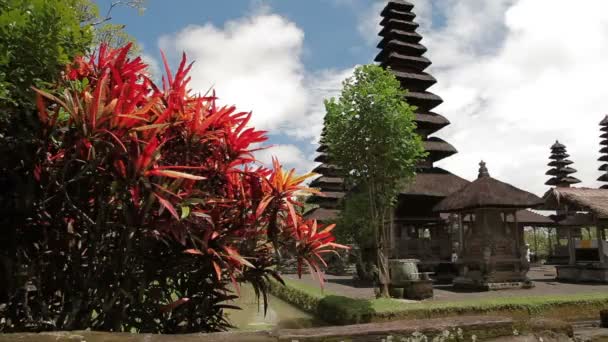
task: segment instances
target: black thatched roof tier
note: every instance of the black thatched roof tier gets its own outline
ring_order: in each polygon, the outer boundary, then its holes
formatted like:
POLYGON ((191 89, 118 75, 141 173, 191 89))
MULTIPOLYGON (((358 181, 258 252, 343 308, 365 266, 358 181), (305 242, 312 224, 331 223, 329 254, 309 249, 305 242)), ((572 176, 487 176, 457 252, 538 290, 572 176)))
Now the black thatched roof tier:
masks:
POLYGON ((551 168, 545 174, 552 176, 552 177, 544 183, 550 186, 562 186, 567 187, 573 184, 580 183, 580 180, 569 175, 576 173, 576 169, 566 166, 574 163, 567 159, 570 155, 566 153, 566 146, 558 141, 556 141, 551 147, 550 163, 548 164, 551 168))
POLYGON ((375 60, 377 62, 379 62, 381 67, 386 68, 391 67, 392 69, 399 70, 404 68, 409 70, 413 70, 422 71, 432 64, 426 57, 420 56, 412 56, 403 54, 396 52, 390 51, 392 52, 379 53, 375 60))
POLYGON ((319 152, 324 152, 328 150, 328 146, 323 144, 319 145, 319 146, 316 151, 319 152))
POLYGON ((434 113, 430 112, 430 113, 415 113, 415 119, 418 129, 422 129, 426 130, 430 134, 431 134, 437 131, 446 126, 450 123, 444 116, 434 113))
POLYGON ((554 160, 548 163, 548 166, 555 167, 560 166, 564 166, 573 164, 573 162, 569 160, 565 159, 563 160, 554 160))
POLYGON ((396 4, 389 1, 381 13, 383 18, 379 24, 383 27, 378 35, 382 38, 378 46, 381 50, 375 59, 383 67, 391 70, 400 82, 403 89, 407 90, 406 100, 409 104, 417 107, 416 113, 416 119, 418 127, 418 132, 422 135, 425 148, 429 153, 426 161, 420 164, 421 171, 425 172, 433 168, 433 162, 440 160, 457 152, 455 148, 445 141, 432 138, 428 140, 428 135, 432 134, 449 124, 448 119, 431 112, 444 101, 438 96, 426 90, 437 83, 435 77, 423 71, 432 64, 424 55, 428 49, 421 43, 422 37, 416 31, 419 26, 414 20, 415 14, 411 11, 414 7, 410 4, 400 3, 396 4))
POLYGON ((427 140, 423 141, 423 145, 426 151, 429 152, 429 159, 435 162, 448 157, 452 155, 457 153, 457 151, 452 145, 437 137, 431 137, 427 140))
POLYGON ((608 155, 604 155, 606 156, 600 156, 602 157, 598 158, 598 161, 604 162, 608 162, 608 155))
POLYGON ((312 172, 324 175, 339 175, 340 171, 340 168, 335 165, 329 164, 321 164, 314 168, 312 172))
POLYGON ((383 28, 379 35, 384 37, 377 46, 378 48, 383 49, 389 41, 393 40, 397 40, 406 42, 414 44, 418 44, 422 40, 422 36, 415 32, 411 32, 398 29, 394 28, 383 28))
POLYGON ((403 0, 389 0, 386 6, 385 5, 385 10, 395 9, 401 11, 410 11, 414 8, 413 4, 407 1, 403 0))
POLYGON ((391 70, 395 76, 403 85, 407 85, 409 90, 414 91, 424 91, 436 83, 438 82, 434 77, 428 74, 423 72, 419 72, 415 73, 395 70, 391 70))
POLYGON ((344 179, 340 177, 334 177, 322 176, 315 179, 310 183, 310 187, 314 188, 327 189, 331 188, 336 189, 340 189, 343 187, 344 179))
POLYGON ((385 17, 380 23, 385 29, 390 30, 397 29, 395 30, 410 31, 415 31, 419 26, 418 24, 412 21, 399 18, 385 17))
POLYGON ((325 153, 321 153, 313 160, 316 162, 327 163, 329 160, 329 158, 327 154, 325 153))
MULTIPOLYGON (((600 162, 602 158, 608 159, 608 133, 604 133, 602 135, 603 139, 600 143, 601 148, 600 153, 604 155, 600 158, 600 162)), ((599 170, 605 172, 597 179, 598 181, 608 183, 608 164, 604 164, 600 166, 599 170)), ((607 114, 600 123, 601 129, 608 128, 608 116, 607 114)), ((608 188, 608 184, 601 186, 602 190, 608 188)))
POLYGON ((550 155, 549 159, 558 160, 562 160, 569 157, 571 156, 567 153, 563 152, 555 152, 550 155))
POLYGON ((578 178, 566 176, 561 178, 554 177, 545 182, 545 185, 554 186, 564 186, 576 184, 581 182, 578 178))
POLYGON ((559 169, 562 171, 558 171, 558 169, 553 168, 546 172, 546 175, 556 176, 561 174, 565 174, 565 175, 573 173, 577 172, 576 171, 575 169, 568 167, 563 167, 559 169))
POLYGON ((404 186, 400 190, 400 194, 409 196, 413 195, 418 196, 444 197, 460 189, 470 182, 441 168, 433 168, 417 174, 412 182, 404 186))
POLYGON ((608 139, 608 132, 606 133, 604 133, 600 135, 600 138, 603 139, 608 139))
POLYGON ((410 43, 396 39, 392 39, 384 43, 384 47, 382 51, 376 56, 376 60, 382 61, 386 58, 385 55, 388 55, 389 52, 396 52, 403 55, 421 56, 428 50, 423 45, 416 43, 410 43))
POLYGON ((339 201, 345 196, 345 192, 329 191, 324 191, 320 194, 317 194, 309 197, 307 203, 318 204, 322 207, 334 209, 337 208, 339 201))
POLYGON ((386 17, 401 18, 404 20, 411 20, 415 19, 416 15, 415 14, 411 12, 389 7, 387 5, 381 13, 381 17, 386 17))
POLYGON ((408 104, 413 105, 417 107, 419 111, 423 112, 427 112, 431 111, 436 107, 440 105, 444 101, 440 97, 432 93, 428 92, 419 92, 409 91, 405 96, 406 100, 408 104))
POLYGON ((501 208, 505 209, 528 208, 536 207, 543 204, 542 199, 532 193, 522 190, 511 185, 497 180, 487 175, 487 176, 480 170, 481 175, 478 179, 446 197, 434 207, 434 211, 439 212, 455 212, 464 211, 482 208, 501 208))
POLYGON ((335 209, 327 209, 318 207, 320 208, 315 208, 310 210, 304 214, 304 219, 316 220, 323 223, 334 222, 339 218, 340 211, 335 209))

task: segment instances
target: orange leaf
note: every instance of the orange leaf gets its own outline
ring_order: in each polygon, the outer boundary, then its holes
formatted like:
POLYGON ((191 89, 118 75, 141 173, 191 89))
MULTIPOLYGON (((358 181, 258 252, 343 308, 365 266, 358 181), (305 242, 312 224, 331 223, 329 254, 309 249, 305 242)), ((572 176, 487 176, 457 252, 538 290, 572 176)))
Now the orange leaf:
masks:
POLYGON ((178 179, 182 178, 194 180, 202 180, 206 178, 204 177, 198 176, 187 173, 176 171, 168 170, 166 169, 162 170, 158 169, 154 169, 146 172, 146 176, 150 175, 159 176, 163 176, 173 178, 178 178, 178 179))
POLYGON ((183 252, 185 253, 195 255, 205 255, 198 249, 188 249, 183 252))

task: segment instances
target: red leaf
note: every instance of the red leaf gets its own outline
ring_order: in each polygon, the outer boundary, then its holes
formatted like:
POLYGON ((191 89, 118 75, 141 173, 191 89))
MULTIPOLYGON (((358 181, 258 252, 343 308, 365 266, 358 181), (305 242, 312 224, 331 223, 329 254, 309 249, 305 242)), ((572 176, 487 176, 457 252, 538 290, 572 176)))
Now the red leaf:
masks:
POLYGON ((172 311, 176 308, 188 302, 189 300, 189 298, 180 298, 180 299, 167 305, 162 306, 160 309, 161 312, 164 313, 171 311, 172 311))
POLYGON ((180 218, 176 210, 170 202, 160 196, 155 193, 154 192, 154 196, 158 199, 161 204, 161 206, 165 208, 170 212, 172 216, 178 220, 180 220, 180 218))

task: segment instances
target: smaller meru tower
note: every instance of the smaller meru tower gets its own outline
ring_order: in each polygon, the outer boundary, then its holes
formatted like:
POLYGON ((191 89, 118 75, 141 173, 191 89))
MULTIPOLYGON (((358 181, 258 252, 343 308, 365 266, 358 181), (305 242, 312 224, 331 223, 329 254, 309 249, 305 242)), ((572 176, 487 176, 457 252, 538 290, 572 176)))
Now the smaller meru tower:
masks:
POLYGON ((549 158, 551 160, 548 165, 551 167, 545 174, 552 177, 544 184, 551 186, 564 187, 569 187, 574 184, 580 183, 581 181, 571 175, 577 172, 577 170, 569 166, 574 163, 567 158, 571 156, 566 151, 566 146, 556 141, 551 147, 551 154, 549 158))
MULTIPOLYGON (((604 163, 600 166, 599 170, 604 173, 597 179, 601 182, 608 183, 608 115, 606 115, 604 119, 600 123, 600 130, 602 134, 600 136, 601 140, 600 144, 601 148, 600 150, 601 156, 599 159, 599 161, 604 163)), ((608 189, 608 184, 606 184, 601 186, 601 189, 608 189)))
POLYGON ((314 161, 322 163, 312 171, 322 175, 311 182, 310 187, 319 189, 323 195, 311 195, 307 201, 307 203, 319 206, 305 213, 306 219, 315 219, 321 222, 334 222, 338 219, 340 201, 345 195, 344 179, 341 175, 341 170, 336 166, 331 164, 329 156, 327 152, 328 148, 324 141, 324 137, 327 129, 324 127, 321 134, 320 144, 317 150, 318 154, 314 161))

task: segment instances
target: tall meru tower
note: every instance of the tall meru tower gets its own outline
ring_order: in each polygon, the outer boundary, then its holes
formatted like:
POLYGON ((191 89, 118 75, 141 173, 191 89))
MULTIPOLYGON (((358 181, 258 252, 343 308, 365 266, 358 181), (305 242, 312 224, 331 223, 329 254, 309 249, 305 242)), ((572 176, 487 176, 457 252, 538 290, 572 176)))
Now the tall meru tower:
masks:
MULTIPOLYGON (((416 114, 417 133, 422 137, 428 155, 418 166, 417 174, 412 183, 401 189, 398 208, 395 213, 397 235, 401 235, 401 229, 413 231, 431 226, 444 226, 444 221, 432 209, 440 200, 468 183, 469 182, 445 170, 434 166, 434 163, 458 152, 454 147, 440 138, 432 135, 450 123, 445 117, 432 111, 443 102, 440 97, 427 90, 436 83, 436 79, 425 71, 432 63, 424 55, 427 50, 421 43, 422 36, 415 31, 419 25, 413 21, 416 16, 412 11, 415 5, 403 0, 390 0, 381 13, 382 19, 380 23, 383 28, 379 33, 381 40, 378 46, 381 50, 375 59, 381 66, 392 71, 400 82, 403 89, 407 90, 406 100, 409 104, 417 107, 416 114)), ((322 175, 311 184, 329 195, 325 197, 312 196, 308 202, 318 204, 319 208, 309 212, 308 217, 330 222, 336 216, 338 199, 343 197, 344 191, 338 169, 330 163, 331 157, 327 155, 322 136, 318 151, 320 155, 315 160, 323 163, 313 171, 322 175)))

